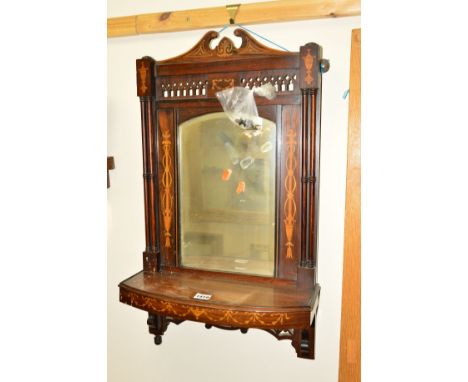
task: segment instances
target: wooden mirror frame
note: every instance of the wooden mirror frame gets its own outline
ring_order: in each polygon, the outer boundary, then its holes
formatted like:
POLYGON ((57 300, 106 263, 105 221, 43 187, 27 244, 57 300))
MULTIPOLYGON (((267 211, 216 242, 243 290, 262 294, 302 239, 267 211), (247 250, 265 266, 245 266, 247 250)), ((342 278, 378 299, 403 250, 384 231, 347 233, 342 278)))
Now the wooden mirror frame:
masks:
POLYGON ((212 40, 218 37, 218 32, 210 31, 189 51, 179 56, 163 61, 156 61, 149 56, 136 60, 137 91, 141 107, 146 248, 143 254, 143 270, 120 283, 120 301, 148 312, 149 332, 155 335, 155 343, 160 344, 169 323, 180 323, 186 320, 203 322, 207 328, 214 326, 225 329, 240 329, 244 334, 250 327, 266 330, 277 338, 291 340, 298 357, 315 359, 315 330, 320 288, 316 281, 317 267, 317 230, 319 175, 321 74, 328 70, 328 62, 322 59, 321 47, 313 42, 300 47, 300 52, 287 52, 270 49, 257 41, 242 29, 235 29, 234 34, 243 40, 238 49, 229 38, 223 37, 215 48, 210 47, 212 40), (256 97, 259 115, 276 123, 277 131, 276 247, 274 277, 266 277, 183 268, 180 263, 179 252, 177 145, 178 126, 191 118, 209 113, 223 111, 215 92, 234 86, 258 86, 271 81, 277 89, 277 97, 272 100, 256 97), (197 292, 211 294, 213 299, 201 302, 192 297, 197 292))

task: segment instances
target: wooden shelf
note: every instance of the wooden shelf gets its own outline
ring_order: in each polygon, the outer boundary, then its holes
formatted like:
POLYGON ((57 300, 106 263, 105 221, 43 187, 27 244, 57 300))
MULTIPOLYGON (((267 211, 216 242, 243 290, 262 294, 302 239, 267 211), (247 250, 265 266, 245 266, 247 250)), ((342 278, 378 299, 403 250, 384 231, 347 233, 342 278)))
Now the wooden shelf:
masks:
POLYGON ((283 285, 276 285, 272 283, 261 284, 250 281, 223 278, 214 274, 211 278, 203 277, 198 274, 189 272, 148 272, 142 271, 120 283, 120 301, 130 305, 158 315, 166 315, 176 319, 183 320, 187 319, 221 326, 287 329, 310 323, 317 307, 320 288, 317 283, 314 288, 297 288, 295 284, 283 285), (208 294, 212 296, 209 301, 202 301, 192 298, 197 293, 208 294))

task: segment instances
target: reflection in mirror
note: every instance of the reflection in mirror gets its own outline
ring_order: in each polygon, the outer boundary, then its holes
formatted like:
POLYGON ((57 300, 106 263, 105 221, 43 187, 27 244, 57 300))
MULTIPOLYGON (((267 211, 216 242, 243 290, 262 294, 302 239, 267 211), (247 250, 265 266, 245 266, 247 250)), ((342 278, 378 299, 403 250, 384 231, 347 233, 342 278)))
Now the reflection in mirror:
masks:
POLYGON ((180 257, 182 266, 192 268, 268 276, 274 276, 275 252, 275 215, 276 127, 273 122, 263 119, 262 129, 256 130, 245 130, 230 121, 224 113, 212 113, 183 122, 179 127, 178 141, 179 169, 180 257))

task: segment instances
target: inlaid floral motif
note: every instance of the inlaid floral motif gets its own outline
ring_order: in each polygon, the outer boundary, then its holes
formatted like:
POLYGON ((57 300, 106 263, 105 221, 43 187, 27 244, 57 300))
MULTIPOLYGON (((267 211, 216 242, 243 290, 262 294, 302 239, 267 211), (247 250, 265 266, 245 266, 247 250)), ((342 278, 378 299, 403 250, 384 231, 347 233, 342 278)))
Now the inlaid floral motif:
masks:
POLYGON ((140 87, 140 93, 145 94, 148 89, 147 80, 148 82, 148 75, 149 69, 147 64, 145 61, 141 61, 140 65, 138 68, 140 87))
POLYGON ((223 90, 227 88, 235 87, 234 86, 234 79, 232 78, 228 79, 213 79, 212 82, 212 89, 216 91, 223 90))
POLYGON ((165 241, 164 245, 167 249, 171 247, 171 228, 173 213, 173 200, 172 185, 173 181, 172 174, 172 168, 171 147, 172 145, 170 129, 165 128, 162 132, 162 143, 163 153, 162 157, 163 173, 161 179, 162 191, 161 196, 161 200, 165 241))
POLYGON ((167 315, 181 319, 192 319, 204 321, 214 322, 222 324, 236 326, 236 325, 245 326, 249 325, 269 326, 286 325, 294 318, 287 312, 274 313, 272 312, 247 312, 192 306, 179 303, 173 304, 173 303, 134 293, 126 290, 123 295, 121 291, 120 300, 132 306, 159 314, 167 315))
POLYGON ((297 164, 296 155, 297 140, 296 139, 296 133, 294 129, 290 128, 287 134, 287 152, 286 167, 287 171, 284 183, 286 192, 286 199, 284 205, 285 220, 284 220, 286 236, 287 240, 286 244, 286 258, 291 259, 293 258, 293 250, 294 244, 292 243, 294 228, 296 221, 296 217, 297 209, 294 196, 296 190, 297 184, 294 172, 297 164))
POLYGON ((312 71, 313 64, 313 60, 314 60, 312 55, 310 49, 307 49, 307 53, 306 55, 302 57, 306 70, 306 74, 305 81, 307 85, 311 85, 313 80, 312 71))

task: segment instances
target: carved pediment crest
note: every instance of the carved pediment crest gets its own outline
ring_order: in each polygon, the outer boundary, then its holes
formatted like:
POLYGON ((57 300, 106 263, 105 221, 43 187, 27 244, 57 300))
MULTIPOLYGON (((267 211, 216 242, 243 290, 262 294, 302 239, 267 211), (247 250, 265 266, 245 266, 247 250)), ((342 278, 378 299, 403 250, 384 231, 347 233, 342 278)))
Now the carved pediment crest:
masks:
POLYGON ((288 52, 272 49, 262 44, 255 39, 248 33, 242 29, 237 29, 233 31, 234 35, 242 38, 241 46, 238 49, 230 38, 224 37, 220 40, 217 46, 213 48, 211 46, 212 41, 220 36, 217 31, 213 31, 207 32, 195 46, 185 53, 181 55, 161 62, 165 63, 179 61, 191 61, 195 59, 198 60, 205 58, 223 58, 235 56, 262 55, 283 55, 288 54, 288 52))
POLYGON ((225 37, 219 42, 219 43, 216 48, 216 52, 217 56, 221 57, 225 57, 233 55, 238 53, 238 51, 231 40, 229 38, 225 37))

